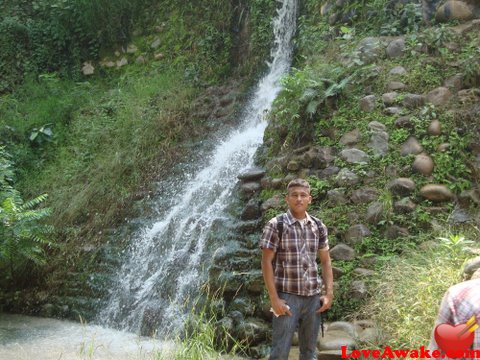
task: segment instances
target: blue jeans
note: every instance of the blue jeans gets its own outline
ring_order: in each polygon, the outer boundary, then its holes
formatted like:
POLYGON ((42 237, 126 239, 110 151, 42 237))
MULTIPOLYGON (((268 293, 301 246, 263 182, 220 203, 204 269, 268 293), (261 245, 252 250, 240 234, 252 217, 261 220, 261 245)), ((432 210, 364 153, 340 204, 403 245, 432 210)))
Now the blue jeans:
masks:
POLYGON ((321 320, 321 315, 314 312, 320 307, 320 295, 308 296, 301 296, 279 292, 278 295, 282 299, 289 305, 292 316, 287 315, 276 317, 274 316, 272 322, 272 348, 269 360, 287 360, 289 355, 293 335, 298 326, 298 333, 300 353, 300 360, 312 360, 317 359, 316 354, 316 346, 321 320))

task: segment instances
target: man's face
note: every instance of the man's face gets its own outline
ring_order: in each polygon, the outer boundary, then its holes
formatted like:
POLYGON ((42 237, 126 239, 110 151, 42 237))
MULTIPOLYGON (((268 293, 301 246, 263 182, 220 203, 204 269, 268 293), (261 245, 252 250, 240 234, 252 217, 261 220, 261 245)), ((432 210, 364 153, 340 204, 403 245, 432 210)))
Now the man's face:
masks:
POLYGON ((286 197, 286 201, 290 209, 294 215, 297 214, 302 215, 307 209, 312 200, 308 188, 295 186, 290 188, 286 197))

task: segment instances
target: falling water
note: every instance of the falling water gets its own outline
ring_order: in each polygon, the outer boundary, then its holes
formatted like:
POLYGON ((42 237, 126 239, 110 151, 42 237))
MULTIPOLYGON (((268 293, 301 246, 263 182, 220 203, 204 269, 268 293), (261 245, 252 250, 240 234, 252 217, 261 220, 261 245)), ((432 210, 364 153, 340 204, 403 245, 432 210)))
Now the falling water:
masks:
POLYGON ((266 124, 264 117, 281 88, 279 80, 290 68, 292 49, 291 42, 296 26, 296 0, 283 0, 273 23, 275 43, 272 49, 268 73, 259 83, 252 99, 246 107, 239 129, 234 130, 217 147, 210 156, 206 166, 178 189, 173 189, 163 195, 171 197, 171 205, 157 222, 142 231, 134 238, 110 296, 108 305, 101 315, 100 323, 144 333, 153 328, 161 332, 179 328, 183 320, 185 303, 197 294, 198 288, 206 276, 210 255, 206 251, 206 246, 214 224, 223 218, 239 173, 253 166, 253 156, 262 141, 266 124))

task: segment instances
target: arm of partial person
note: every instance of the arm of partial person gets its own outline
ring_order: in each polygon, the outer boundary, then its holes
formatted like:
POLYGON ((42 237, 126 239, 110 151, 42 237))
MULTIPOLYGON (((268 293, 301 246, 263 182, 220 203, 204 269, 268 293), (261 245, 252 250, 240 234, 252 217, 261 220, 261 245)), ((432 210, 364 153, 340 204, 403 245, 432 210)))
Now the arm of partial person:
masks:
POLYGON ((267 248, 263 248, 262 251, 262 263, 261 261, 263 277, 266 285, 270 300, 271 306, 273 310, 276 314, 283 315, 287 314, 290 316, 292 315, 289 309, 285 306, 286 304, 285 300, 279 298, 275 285, 274 274, 272 262, 275 255, 275 251, 271 249, 267 248))

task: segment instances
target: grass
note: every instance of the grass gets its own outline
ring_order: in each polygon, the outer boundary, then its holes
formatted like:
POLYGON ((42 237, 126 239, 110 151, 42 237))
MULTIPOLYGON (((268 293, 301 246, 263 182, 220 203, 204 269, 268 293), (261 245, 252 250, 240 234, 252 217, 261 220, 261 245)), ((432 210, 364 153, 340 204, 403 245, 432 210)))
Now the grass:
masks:
MULTIPOLYGON (((428 344, 440 302, 446 289, 450 286, 461 281, 462 266, 466 260, 474 256, 467 246, 467 242, 461 240, 462 236, 455 234, 448 234, 441 239, 437 238, 428 249, 417 248, 391 260, 382 270, 371 293, 370 301, 360 309, 360 316, 374 320, 386 337, 377 343, 364 345, 379 348, 387 344, 393 348, 417 348, 428 344)), ((478 236, 478 230, 471 230, 469 236, 478 236)), ((480 246, 478 242, 472 245, 478 250, 480 246)))
POLYGON ((169 72, 158 72, 153 70, 145 74, 127 74, 116 83, 103 82, 72 84, 67 81, 55 80, 54 86, 49 82, 30 83, 26 92, 34 95, 30 98, 21 94, 13 96, 2 104, 8 114, 3 124, 14 128, 18 137, 27 137, 32 128, 47 123, 52 123, 53 135, 51 141, 35 144, 23 141, 20 146, 14 147, 17 164, 20 169, 18 186, 28 197, 41 191, 51 194, 49 204, 54 210, 55 225, 66 227, 85 222, 89 223, 92 230, 114 223, 119 214, 130 202, 132 194, 140 189, 153 174, 161 174, 160 169, 166 171, 175 159, 182 154, 181 145, 190 141, 202 130, 202 120, 190 115, 191 103, 198 91, 182 82, 182 75, 173 70, 169 72), (26 120, 20 121, 23 116, 26 120))

